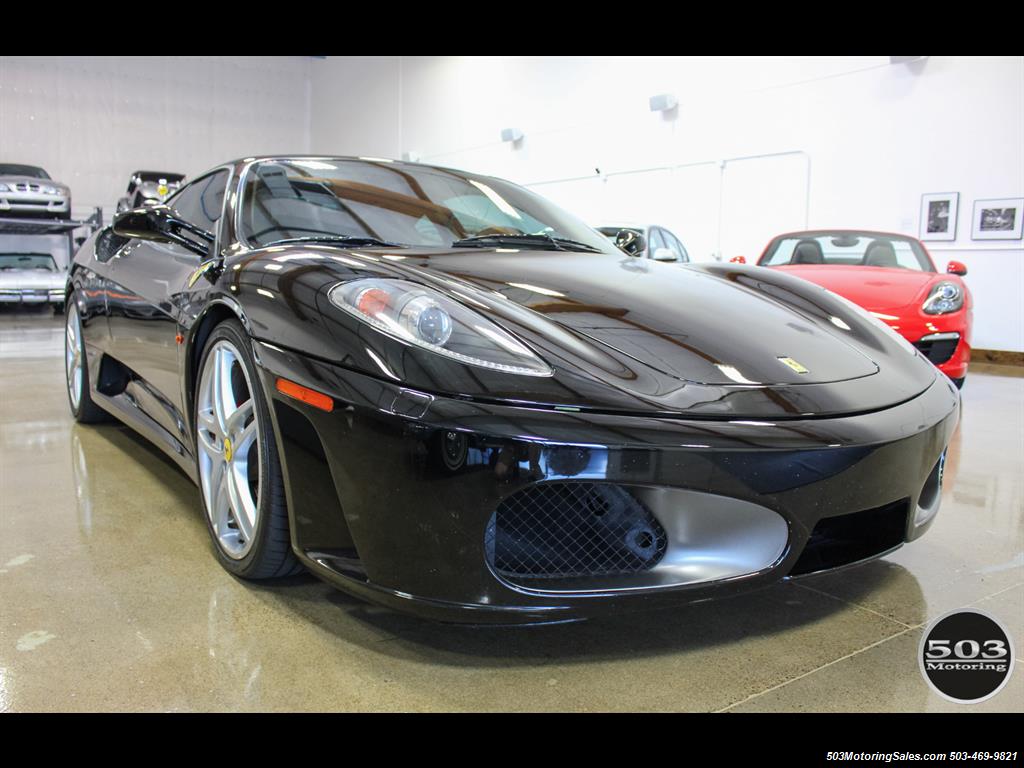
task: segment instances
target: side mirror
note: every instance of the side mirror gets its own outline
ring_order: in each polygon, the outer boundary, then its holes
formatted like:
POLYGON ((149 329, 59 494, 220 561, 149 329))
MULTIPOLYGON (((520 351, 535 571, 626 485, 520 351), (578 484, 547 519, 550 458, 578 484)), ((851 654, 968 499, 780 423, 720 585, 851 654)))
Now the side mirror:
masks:
POLYGON ((745 264, 747 263, 746 258, 741 255, 732 257, 729 261, 730 263, 745 264))
POLYGON ((163 242, 173 242, 170 233, 170 210, 165 207, 144 207, 130 210, 117 214, 114 218, 112 227, 114 234, 124 237, 163 242))
POLYGON ((210 257, 210 251, 215 239, 213 235, 198 227, 177 217, 171 209, 164 205, 155 205, 125 211, 115 216, 112 227, 114 234, 124 237, 160 242, 175 243, 205 258, 210 257))
POLYGON ((946 271, 951 274, 962 276, 966 275, 968 271, 966 265, 958 261, 950 261, 947 266, 946 271))
POLYGON ((635 230, 629 229, 622 229, 617 234, 614 242, 616 246, 631 256, 639 256, 646 249, 646 241, 643 235, 635 230))
POLYGON ((657 261, 670 261, 672 262, 677 261, 677 254, 669 248, 662 247, 660 248, 656 248, 653 253, 653 259, 657 261))

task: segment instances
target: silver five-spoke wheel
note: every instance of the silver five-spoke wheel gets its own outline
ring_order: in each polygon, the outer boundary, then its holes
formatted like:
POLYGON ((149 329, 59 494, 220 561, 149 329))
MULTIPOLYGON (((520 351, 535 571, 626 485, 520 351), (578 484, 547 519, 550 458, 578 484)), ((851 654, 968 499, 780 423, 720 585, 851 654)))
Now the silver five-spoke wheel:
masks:
POLYGON ((69 396, 73 411, 79 410, 83 380, 83 351, 81 325, 79 314, 74 306, 69 306, 66 317, 65 359, 67 384, 69 396))
POLYGON ((198 462, 201 488, 214 533, 223 552, 233 559, 241 559, 248 553, 254 542, 260 507, 260 490, 262 486, 258 414, 253 397, 253 387, 238 350, 230 341, 220 339, 207 351, 197 395, 197 430, 198 462))

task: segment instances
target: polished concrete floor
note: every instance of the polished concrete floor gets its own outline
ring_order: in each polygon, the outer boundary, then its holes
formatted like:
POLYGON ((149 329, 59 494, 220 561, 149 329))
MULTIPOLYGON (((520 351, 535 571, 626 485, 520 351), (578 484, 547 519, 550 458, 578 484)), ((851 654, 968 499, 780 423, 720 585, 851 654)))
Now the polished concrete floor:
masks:
POLYGON ((257 585, 236 581, 216 564, 200 513, 197 489, 169 461, 123 426, 76 427, 69 416, 63 380, 61 319, 44 314, 0 312, 0 711, 81 710, 153 711, 260 710, 450 710, 1011 711, 1024 711, 1024 664, 999 695, 977 706, 954 705, 928 690, 915 658, 923 624, 951 609, 972 604, 992 612, 1009 628, 1019 652, 1024 646, 1024 383, 1021 370, 977 366, 964 388, 964 420, 952 446, 941 515, 927 537, 880 561, 737 598, 650 614, 616 616, 575 625, 512 629, 470 628, 431 624, 363 604, 311 578, 298 577, 280 585, 257 585))

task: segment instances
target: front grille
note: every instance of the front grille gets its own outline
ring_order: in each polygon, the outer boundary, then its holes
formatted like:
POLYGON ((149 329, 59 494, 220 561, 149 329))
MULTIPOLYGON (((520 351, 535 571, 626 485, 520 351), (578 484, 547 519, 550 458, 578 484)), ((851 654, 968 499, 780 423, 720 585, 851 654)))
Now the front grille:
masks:
POLYGON ((495 572, 511 581, 630 575, 651 569, 662 559, 667 548, 667 537, 664 530, 645 505, 624 489, 613 484, 578 482, 551 482, 531 486, 514 494, 500 504, 490 521, 484 538, 488 560, 495 572))
POLYGON ((833 568, 863 560, 890 550, 904 543, 910 500, 904 499, 900 501, 869 510, 821 519, 814 528, 803 552, 789 575, 794 576, 833 568))
POLYGON ((954 353, 959 342, 959 338, 953 339, 944 339, 938 340, 922 339, 913 344, 919 350, 933 363, 937 365, 944 363, 950 359, 954 353))
POLYGON ((23 192, 33 192, 37 193, 41 191, 41 185, 37 184, 23 183, 15 183, 13 186, 16 191, 23 192))

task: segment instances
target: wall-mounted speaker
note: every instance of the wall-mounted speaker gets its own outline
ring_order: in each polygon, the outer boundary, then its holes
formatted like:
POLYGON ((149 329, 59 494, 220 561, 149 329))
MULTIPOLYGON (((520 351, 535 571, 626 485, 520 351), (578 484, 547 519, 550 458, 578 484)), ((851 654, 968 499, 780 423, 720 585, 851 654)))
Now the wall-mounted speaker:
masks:
POLYGON ((650 110, 655 112, 662 111, 668 111, 674 109, 678 104, 676 97, 670 93, 665 93, 649 97, 649 102, 650 110))

